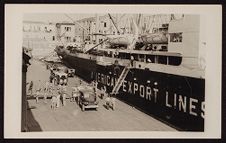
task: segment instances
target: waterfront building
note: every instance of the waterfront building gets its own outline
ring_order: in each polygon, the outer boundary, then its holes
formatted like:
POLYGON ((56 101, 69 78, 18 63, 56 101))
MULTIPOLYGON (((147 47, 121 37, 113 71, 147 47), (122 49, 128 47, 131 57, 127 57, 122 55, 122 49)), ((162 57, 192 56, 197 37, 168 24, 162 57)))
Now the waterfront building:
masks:
POLYGON ((56 33, 57 40, 63 43, 73 42, 77 41, 75 39, 75 25, 74 23, 66 22, 59 22, 61 23, 56 23, 56 30, 57 28, 55 35, 56 33))
POLYGON ((56 40, 56 28, 55 23, 50 23, 34 21, 23 21, 23 46, 32 49, 33 56, 38 56, 43 54, 47 52, 48 53, 52 51, 55 46, 56 40))
POLYGON ((23 38, 24 40, 28 39, 33 40, 41 40, 54 41, 56 40, 55 33, 56 30, 55 25, 54 23, 37 22, 35 21, 23 21, 23 38))

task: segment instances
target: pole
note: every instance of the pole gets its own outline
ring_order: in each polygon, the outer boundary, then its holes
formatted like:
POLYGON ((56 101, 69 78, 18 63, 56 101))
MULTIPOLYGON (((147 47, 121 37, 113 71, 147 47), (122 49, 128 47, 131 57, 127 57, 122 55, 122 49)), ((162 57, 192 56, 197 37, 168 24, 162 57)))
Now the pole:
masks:
POLYGON ((120 34, 120 33, 117 26, 116 25, 113 19, 109 13, 108 12, 109 17, 111 20, 113 24, 116 29, 118 34, 120 34))
MULTIPOLYGON (((100 15, 96 14, 96 33, 97 33, 101 33, 99 31, 99 16, 100 15)), ((99 38, 98 34, 96 36, 96 43, 99 43, 99 38)))

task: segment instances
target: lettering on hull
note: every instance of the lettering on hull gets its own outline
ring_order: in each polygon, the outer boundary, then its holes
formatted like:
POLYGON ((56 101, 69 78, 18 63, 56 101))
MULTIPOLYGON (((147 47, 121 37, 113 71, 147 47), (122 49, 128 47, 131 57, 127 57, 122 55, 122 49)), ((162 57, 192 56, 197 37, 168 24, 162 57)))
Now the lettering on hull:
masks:
MULTIPOLYGON (((158 86, 158 81, 156 81, 151 84, 145 84, 139 83, 135 81, 124 80, 121 86, 121 91, 127 94, 123 94, 120 96, 132 95, 136 96, 143 99, 143 100, 157 104, 162 105, 167 108, 172 110, 191 115, 192 116, 199 117, 204 119, 205 109, 205 102, 190 96, 186 95, 186 93, 183 94, 171 91, 158 86)), ((106 86, 108 88, 112 89, 114 86, 117 80, 117 78, 116 78, 111 75, 106 75, 102 73, 93 73, 95 76, 95 80, 102 85, 106 86)))

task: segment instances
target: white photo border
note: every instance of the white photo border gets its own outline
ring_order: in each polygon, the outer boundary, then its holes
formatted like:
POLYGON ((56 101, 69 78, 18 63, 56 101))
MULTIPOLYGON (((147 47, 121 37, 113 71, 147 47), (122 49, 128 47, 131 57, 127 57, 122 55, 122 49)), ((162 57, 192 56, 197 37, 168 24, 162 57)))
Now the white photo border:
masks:
POLYGON ((222 41, 222 9, 221 5, 142 5, 102 5, 56 4, 58 5, 50 4, 5 4, 5 57, 4 61, 5 65, 4 102, 4 137, 7 138, 88 138, 143 138, 147 139, 152 138, 158 139, 163 138, 201 138, 214 138, 216 139, 221 138, 221 98, 222 100, 221 90, 222 41), (141 131, 123 132, 102 131, 76 132, 21 132, 21 95, 22 91, 21 87, 22 65, 22 40, 22 27, 23 15, 27 13, 151 13, 155 14, 164 13, 197 14, 205 17, 207 30, 206 66, 205 79, 205 100, 206 104, 205 119, 205 132, 169 132, 155 131, 145 132, 141 131))

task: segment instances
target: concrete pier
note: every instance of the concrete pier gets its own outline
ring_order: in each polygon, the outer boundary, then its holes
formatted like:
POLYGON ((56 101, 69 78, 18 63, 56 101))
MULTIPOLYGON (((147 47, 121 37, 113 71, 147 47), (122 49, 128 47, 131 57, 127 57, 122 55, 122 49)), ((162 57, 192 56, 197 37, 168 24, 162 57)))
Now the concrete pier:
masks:
MULTIPOLYGON (((99 105, 98 110, 92 109, 88 109, 82 113, 80 106, 75 102, 71 102, 70 99, 72 91, 72 87, 79 85, 81 79, 76 76, 68 79, 67 91, 66 106, 62 106, 62 102, 59 108, 52 110, 50 106, 51 106, 51 99, 50 95, 47 99, 47 103, 45 103, 42 96, 40 98, 39 103, 36 103, 35 98, 27 94, 28 111, 27 109, 27 121, 28 131, 175 131, 177 130, 156 119, 134 108, 123 102, 116 99, 116 107, 114 111, 111 109, 106 109, 104 105, 106 100, 98 98, 99 105)), ((40 80, 44 88, 44 83, 49 80, 50 71, 46 69, 46 64, 36 60, 32 60, 31 63, 32 63, 28 70, 27 75, 27 82, 34 81, 34 89, 37 81, 40 80)), ((87 84, 86 82, 82 81, 82 84, 87 84)))

